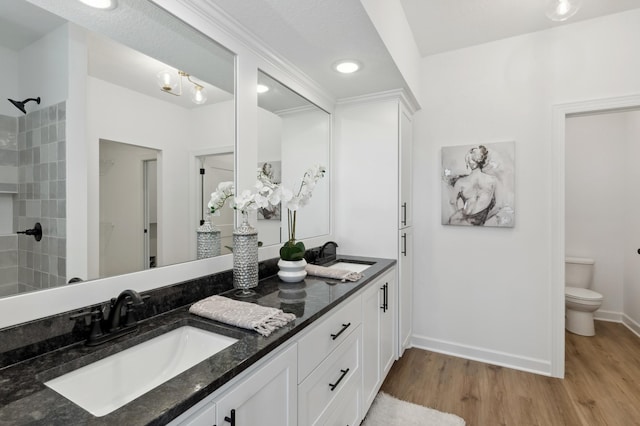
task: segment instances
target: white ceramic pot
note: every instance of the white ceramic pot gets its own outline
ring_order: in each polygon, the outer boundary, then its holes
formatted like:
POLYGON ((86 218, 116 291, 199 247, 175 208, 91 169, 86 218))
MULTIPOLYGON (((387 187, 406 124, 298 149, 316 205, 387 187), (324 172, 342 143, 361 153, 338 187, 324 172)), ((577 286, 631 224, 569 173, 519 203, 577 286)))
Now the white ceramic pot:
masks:
POLYGON ((306 260, 304 259, 297 261, 287 261, 280 259, 278 263, 279 270, 278 275, 282 281, 292 283, 303 281, 307 274, 305 268, 307 264, 306 260))

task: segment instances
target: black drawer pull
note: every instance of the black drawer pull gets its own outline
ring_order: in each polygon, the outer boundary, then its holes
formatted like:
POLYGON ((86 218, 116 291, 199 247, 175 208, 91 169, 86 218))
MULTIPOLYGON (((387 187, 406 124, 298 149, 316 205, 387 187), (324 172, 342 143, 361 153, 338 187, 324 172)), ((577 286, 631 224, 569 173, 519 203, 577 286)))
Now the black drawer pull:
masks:
POLYGON ((329 384, 330 390, 333 391, 339 384, 347 374, 350 370, 348 367, 346 370, 340 370, 342 374, 341 375, 337 381, 333 384, 329 384))
POLYGON ((225 417, 224 419, 225 421, 230 423, 232 425, 230 426, 235 426, 235 409, 232 409, 230 415, 230 417, 226 416, 225 417))
POLYGON ((342 328, 338 333, 330 335, 332 339, 332 340, 336 340, 351 324, 352 323, 348 323, 346 324, 342 324, 342 328))

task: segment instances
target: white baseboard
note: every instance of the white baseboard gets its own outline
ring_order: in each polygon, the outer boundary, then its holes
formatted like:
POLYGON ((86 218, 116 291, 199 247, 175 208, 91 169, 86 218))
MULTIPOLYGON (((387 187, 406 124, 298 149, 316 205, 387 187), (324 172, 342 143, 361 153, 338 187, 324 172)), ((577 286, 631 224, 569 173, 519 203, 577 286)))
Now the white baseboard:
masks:
POLYGON ((411 342, 413 347, 435 352, 472 360, 538 374, 547 376, 551 376, 551 361, 532 358, 470 346, 422 336, 413 335, 411 342))
POLYGON ((599 310, 594 313, 594 318, 597 320, 614 322, 621 323, 627 327, 631 331, 639 337, 640 337, 640 324, 625 314, 620 312, 604 311, 599 310))
POLYGON ((624 315, 621 322, 635 334, 639 337, 640 337, 640 324, 632 319, 628 316, 624 315))
POLYGON ((616 322, 622 322, 623 316, 623 314, 619 312, 607 311, 598 310, 594 312, 594 318, 597 320, 616 322))

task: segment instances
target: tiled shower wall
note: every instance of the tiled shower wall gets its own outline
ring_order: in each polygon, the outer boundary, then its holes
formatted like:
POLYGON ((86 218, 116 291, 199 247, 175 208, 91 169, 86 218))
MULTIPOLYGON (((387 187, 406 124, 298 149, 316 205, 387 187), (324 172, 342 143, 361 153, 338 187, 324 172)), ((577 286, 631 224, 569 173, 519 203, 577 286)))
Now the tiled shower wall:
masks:
POLYGON ((18 187, 18 155, 17 138, 18 118, 0 115, 0 297, 16 293, 18 285, 18 259, 17 240, 13 227, 12 206, 16 199, 18 187))
POLYGON ((19 156, 17 201, 14 205, 14 223, 20 231, 33 228, 37 221, 41 224, 43 232, 42 240, 38 242, 33 236, 19 235, 18 240, 18 293, 59 286, 66 283, 66 117, 66 103, 62 103, 31 112, 18 118, 18 150, 19 156))

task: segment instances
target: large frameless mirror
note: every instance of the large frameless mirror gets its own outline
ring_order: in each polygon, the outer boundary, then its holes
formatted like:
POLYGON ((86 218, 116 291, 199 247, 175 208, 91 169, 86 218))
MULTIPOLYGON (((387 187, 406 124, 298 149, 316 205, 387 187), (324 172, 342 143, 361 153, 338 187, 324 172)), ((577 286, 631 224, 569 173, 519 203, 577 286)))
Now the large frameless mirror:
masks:
MULTIPOLYGON (((0 297, 64 285, 72 279, 93 280, 198 259, 198 230, 206 220, 206 200, 218 181, 234 180, 235 124, 235 55, 148 1, 119 0, 117 8, 107 11, 94 10, 76 1, 17 0, 0 4, 0 45, 2 97, 17 100, 39 97, 39 101, 26 104, 26 114, 5 100, 0 107, 0 211, 0 297), (41 241, 15 232, 29 229, 38 221, 44 233, 41 241)), ((222 250, 206 252, 207 257, 224 253, 225 239, 230 236, 234 220, 231 214, 219 225, 222 250)))
MULTIPOLYGON (((267 175, 274 183, 282 183, 285 187, 297 190, 307 169, 318 164, 330 169, 330 114, 262 71, 258 72, 258 156, 257 173, 267 175)), ((318 181, 308 205, 297 211, 296 231, 297 240, 330 234, 330 172, 325 178, 318 181)), ((258 222, 259 238, 265 246, 287 242, 287 215, 279 207, 258 210, 258 222)))

